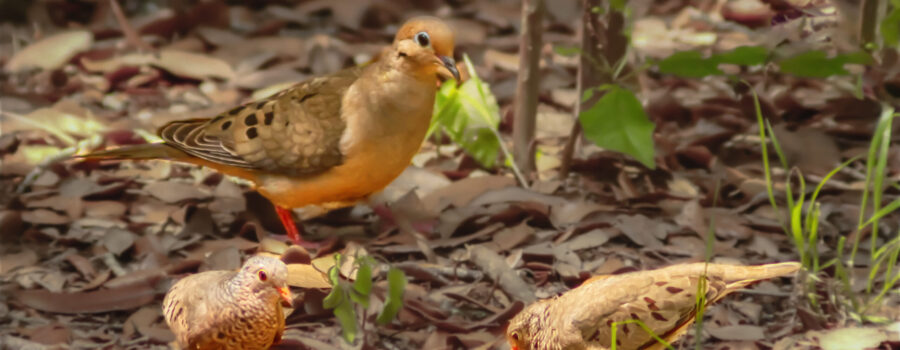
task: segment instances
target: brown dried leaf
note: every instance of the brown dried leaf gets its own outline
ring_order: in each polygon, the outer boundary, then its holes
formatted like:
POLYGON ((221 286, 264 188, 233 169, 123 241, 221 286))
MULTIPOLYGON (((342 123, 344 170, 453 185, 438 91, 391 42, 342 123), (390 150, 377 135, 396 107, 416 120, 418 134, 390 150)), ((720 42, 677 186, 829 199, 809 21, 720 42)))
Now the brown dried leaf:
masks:
POLYGON ((135 53, 104 60, 96 61, 82 57, 81 62, 89 71, 106 73, 114 71, 124 66, 155 66, 163 69, 175 75, 199 80, 211 78, 217 78, 227 80, 235 79, 235 73, 229 64, 219 59, 203 54, 167 49, 154 54, 141 54, 135 53))
POLYGON ((22 220, 34 224, 57 225, 65 224, 70 222, 70 218, 47 209, 38 209, 36 210, 26 211, 22 213, 22 220))
POLYGON ((481 245, 472 245, 467 248, 472 262, 485 272, 489 276, 500 285, 501 288, 514 298, 529 303, 536 300, 533 288, 522 280, 516 273, 507 263, 505 259, 495 252, 481 245))
POLYGON ((78 53, 87 50, 91 45, 93 41, 93 36, 91 32, 83 30, 65 32, 46 37, 28 46, 11 57, 4 67, 5 70, 12 72, 18 72, 33 68, 37 68, 48 70, 59 68, 78 53))
POLYGON ((752 341, 764 339, 765 337, 764 331, 762 327, 753 325, 734 325, 730 326, 717 327, 713 326, 706 327, 703 329, 716 338, 723 340, 747 340, 752 341))
POLYGON ((465 206, 475 198, 489 190, 503 188, 516 185, 515 179, 504 176, 484 176, 480 177, 469 177, 455 182, 441 189, 435 190, 421 199, 426 209, 432 212, 440 212, 450 204, 458 208, 465 206))
POLYGON ((123 327, 122 336, 125 339, 132 339, 135 332, 148 337, 158 343, 167 343, 175 340, 174 335, 167 326, 163 325, 158 321, 162 319, 162 313, 160 308, 156 306, 145 306, 132 314, 125 322, 123 327))
MULTIPOLYGON (((329 289, 331 288, 331 284, 326 274, 316 269, 313 265, 301 264, 288 264, 288 285, 303 288, 314 288, 329 289)), ((333 265, 333 257, 331 260, 333 265)))
POLYGON ((28 248, 18 253, 12 254, 7 253, 0 255, 0 276, 19 267, 32 265, 38 262, 38 257, 36 253, 28 248))
POLYGON ((200 189, 198 186, 180 181, 157 181, 149 184, 144 187, 144 191, 157 198, 167 203, 177 203, 189 199, 199 199, 209 197, 209 193, 200 189))
POLYGON ((87 313, 100 313, 123 310, 128 310, 148 304, 155 299, 156 291, 150 284, 132 284, 124 287, 87 292, 69 293, 56 293, 44 290, 27 290, 14 292, 13 296, 27 306, 39 310, 49 312, 70 314, 87 313))
POLYGON ((38 343, 48 345, 71 343, 72 332, 65 324, 57 323, 52 323, 54 324, 45 325, 27 329, 21 332, 30 339, 38 343))
POLYGON ((101 240, 103 246, 110 252, 118 256, 130 248, 134 243, 136 238, 135 234, 129 231, 117 228, 111 228, 105 232, 101 240))
POLYGON ((667 237, 669 233, 673 232, 677 229, 674 225, 658 220, 651 219, 643 215, 621 215, 617 216, 613 224, 617 228, 631 240, 635 243, 642 246, 654 248, 663 246, 660 240, 667 237))

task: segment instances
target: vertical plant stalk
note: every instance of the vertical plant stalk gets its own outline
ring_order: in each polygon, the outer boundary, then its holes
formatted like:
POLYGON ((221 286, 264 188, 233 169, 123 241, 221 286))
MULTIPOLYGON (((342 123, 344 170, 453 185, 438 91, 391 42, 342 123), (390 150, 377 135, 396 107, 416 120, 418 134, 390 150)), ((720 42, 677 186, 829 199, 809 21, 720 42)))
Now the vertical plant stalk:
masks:
POLYGON ((592 11, 593 8, 601 6, 600 0, 583 0, 582 4, 583 8, 582 19, 579 31, 581 37, 580 44, 580 51, 576 82, 576 95, 578 99, 573 109, 574 123, 562 152, 559 178, 565 179, 571 171, 571 165, 576 148, 581 140, 582 128, 579 118, 581 112, 590 108, 602 95, 601 91, 596 92, 588 99, 583 99, 584 92, 600 85, 602 81, 609 82, 608 75, 601 75, 600 66, 597 59, 601 57, 600 49, 601 38, 605 36, 605 28, 592 11))
POLYGON ((531 144, 534 140, 535 134, 540 76, 539 63, 542 44, 542 18, 545 11, 544 0, 524 0, 522 6, 522 31, 519 52, 519 72, 517 82, 517 89, 514 110, 513 139, 513 151, 514 159, 520 169, 530 175, 535 169, 535 158, 531 144))
POLYGON ((583 7, 582 20, 578 30, 580 37, 580 51, 576 82, 576 92, 577 100, 573 109, 574 113, 574 122, 562 153, 559 178, 563 179, 567 178, 571 168, 571 164, 575 150, 581 138, 582 128, 579 119, 580 112, 590 106, 582 98, 585 90, 593 87, 592 81, 596 75, 596 66, 592 59, 597 56, 599 44, 596 33, 592 24, 593 15, 590 9, 600 5, 599 0, 583 0, 583 7))
POLYGON ((861 41, 860 43, 865 48, 871 43, 877 43, 878 28, 880 23, 880 20, 887 9, 887 0, 861 0, 860 17, 860 29, 859 36, 861 41))

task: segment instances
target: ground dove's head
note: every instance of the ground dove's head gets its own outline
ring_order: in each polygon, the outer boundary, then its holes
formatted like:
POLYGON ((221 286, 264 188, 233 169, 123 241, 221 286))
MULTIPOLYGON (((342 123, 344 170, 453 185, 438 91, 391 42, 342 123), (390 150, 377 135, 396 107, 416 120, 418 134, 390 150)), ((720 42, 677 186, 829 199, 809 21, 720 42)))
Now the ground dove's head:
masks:
POLYGON ((286 306, 290 306, 292 301, 290 292, 287 286, 287 266, 280 260, 275 258, 264 256, 254 256, 245 262, 235 281, 241 284, 244 289, 250 291, 261 300, 274 300, 280 297, 286 306))
POLYGON ((530 350, 534 339, 542 321, 545 317, 541 317, 547 313, 547 308, 551 305, 549 300, 543 300, 530 305, 524 310, 511 319, 506 333, 507 339, 513 350, 530 350))
POLYGON ((452 31, 443 21, 432 17, 417 17, 406 22, 397 33, 393 45, 392 50, 386 60, 392 67, 415 74, 421 77, 435 77, 436 74, 451 75, 459 82, 459 73, 453 60, 454 38, 452 31))

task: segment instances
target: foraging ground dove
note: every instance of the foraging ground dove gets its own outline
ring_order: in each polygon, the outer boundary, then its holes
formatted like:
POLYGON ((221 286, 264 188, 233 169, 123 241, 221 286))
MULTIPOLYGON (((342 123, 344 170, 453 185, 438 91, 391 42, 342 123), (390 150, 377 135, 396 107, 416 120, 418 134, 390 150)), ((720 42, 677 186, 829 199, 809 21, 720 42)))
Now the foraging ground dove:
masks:
POLYGON ((527 307, 512 319, 507 330, 507 338, 513 350, 576 350, 585 349, 600 350, 611 349, 611 325, 618 322, 616 336, 616 350, 663 349, 662 345, 657 342, 637 324, 626 324, 620 323, 633 319, 640 320, 659 337, 671 343, 683 334, 693 322, 696 316, 696 298, 701 278, 705 271, 707 278, 705 292, 707 305, 716 302, 725 296, 750 284, 761 280, 794 274, 801 266, 798 262, 781 263, 755 266, 741 266, 698 263, 676 265, 656 270, 642 271, 609 276, 598 276, 590 279, 580 286, 556 298, 539 301, 527 307))
POLYGON ((84 158, 107 159, 166 159, 206 166, 226 174, 250 180, 261 194, 273 202, 289 237, 297 244, 304 243, 289 209, 314 204, 330 209, 351 205, 384 188, 406 168, 422 144, 431 118, 439 75, 460 78, 453 59, 454 37, 449 27, 437 18, 422 17, 409 20, 398 31, 392 45, 377 61, 362 67, 354 67, 302 82, 271 97, 236 107, 213 118, 171 122, 158 131, 164 143, 129 146, 86 154, 84 158))
POLYGON ((188 276, 180 280, 171 287, 163 302, 163 314, 179 345, 184 349, 236 350, 268 349, 271 345, 280 341, 285 325, 282 303, 291 304, 291 295, 287 285, 287 266, 276 258, 256 256, 247 260, 239 271, 208 271, 188 276))

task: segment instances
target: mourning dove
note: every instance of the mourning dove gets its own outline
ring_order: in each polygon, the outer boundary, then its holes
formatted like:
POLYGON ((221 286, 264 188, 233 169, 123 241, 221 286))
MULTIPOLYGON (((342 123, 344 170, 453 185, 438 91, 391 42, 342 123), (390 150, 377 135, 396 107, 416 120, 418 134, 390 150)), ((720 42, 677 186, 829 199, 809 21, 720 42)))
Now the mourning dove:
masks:
POLYGON ((617 322, 616 350, 663 349, 663 345, 657 342, 637 324, 623 322, 631 320, 639 320, 661 338, 669 342, 677 340, 693 322, 696 316, 698 286, 702 275, 706 274, 707 283, 704 289, 707 306, 731 293, 757 281, 792 274, 802 267, 799 263, 787 262, 757 266, 740 266, 698 263, 676 265, 656 270, 642 271, 610 276, 597 276, 556 298, 539 301, 529 306, 512 319, 507 330, 507 338, 513 350, 605 350, 611 348, 611 326, 617 322))
POLYGON ((185 349, 215 349, 219 350, 242 349, 267 349, 274 343, 279 342, 284 331, 285 321, 282 304, 291 305, 291 295, 287 285, 287 266, 276 258, 256 256, 247 260, 239 271, 208 271, 191 275, 180 280, 172 286, 163 301, 163 312, 167 323, 175 335, 178 345, 185 349))
POLYGON ((450 28, 438 18, 420 17, 406 22, 397 33, 392 45, 373 63, 360 67, 354 67, 299 83, 271 97, 236 107, 213 118, 171 122, 157 131, 164 142, 124 147, 88 154, 81 157, 105 159, 166 159, 210 167, 226 174, 249 180, 262 195, 273 202, 289 237, 299 245, 302 241, 289 209, 315 204, 330 209, 351 205, 384 188, 408 166, 422 144, 431 119, 439 75, 460 78, 453 59, 454 38, 450 28))

